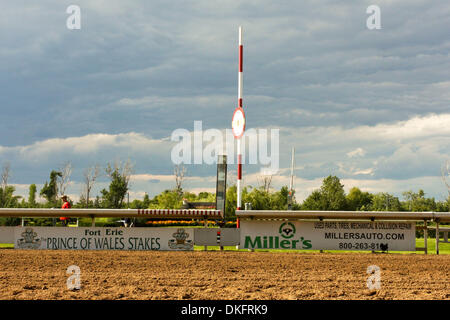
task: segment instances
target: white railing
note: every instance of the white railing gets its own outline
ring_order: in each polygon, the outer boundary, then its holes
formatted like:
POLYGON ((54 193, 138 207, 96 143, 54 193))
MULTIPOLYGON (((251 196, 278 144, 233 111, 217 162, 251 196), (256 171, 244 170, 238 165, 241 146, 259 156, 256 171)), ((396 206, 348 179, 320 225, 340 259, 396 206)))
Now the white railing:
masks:
POLYGON ((36 208, 0 208, 0 217, 25 217, 29 218, 44 217, 88 217, 92 218, 101 217, 118 217, 122 218, 127 217, 160 218, 200 218, 219 219, 223 218, 221 210, 185 209, 74 209, 76 208, 68 209, 36 208))
POLYGON ((421 221, 426 220, 444 222, 450 222, 450 213, 436 212, 401 212, 379 211, 312 211, 288 211, 266 210, 237 210, 236 214, 238 218, 272 219, 333 219, 378 220, 408 220, 421 221))

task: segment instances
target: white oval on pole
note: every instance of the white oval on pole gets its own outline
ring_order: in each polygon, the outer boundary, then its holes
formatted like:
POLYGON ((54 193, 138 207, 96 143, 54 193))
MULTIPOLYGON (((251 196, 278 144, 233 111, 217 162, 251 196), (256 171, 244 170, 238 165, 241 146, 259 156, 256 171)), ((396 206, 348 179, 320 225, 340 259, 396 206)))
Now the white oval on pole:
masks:
POLYGON ((239 107, 235 109, 232 120, 232 130, 235 138, 238 139, 242 136, 245 130, 245 115, 243 110, 244 109, 239 107))

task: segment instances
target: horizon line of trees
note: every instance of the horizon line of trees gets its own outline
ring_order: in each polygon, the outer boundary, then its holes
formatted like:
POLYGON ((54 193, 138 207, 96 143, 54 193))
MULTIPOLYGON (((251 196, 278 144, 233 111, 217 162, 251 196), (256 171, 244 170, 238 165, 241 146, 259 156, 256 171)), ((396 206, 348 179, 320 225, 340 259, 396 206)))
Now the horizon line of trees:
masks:
MULTIPOLYGON (((129 189, 130 178, 133 171, 133 167, 130 160, 123 162, 116 161, 112 164, 108 163, 104 170, 103 174, 100 166, 96 165, 88 168, 83 172, 83 178, 84 186, 76 207, 83 207, 88 208, 92 202, 97 203, 96 206, 107 208, 120 208, 123 206, 125 197, 129 189), (101 175, 107 176, 110 181, 109 187, 100 191, 101 198, 98 194, 93 202, 91 198, 91 191, 97 180, 101 175)), ((0 207, 19 208, 35 208, 60 207, 62 204, 61 196, 65 194, 67 188, 70 182, 70 176, 72 172, 72 167, 71 162, 65 162, 61 168, 50 172, 49 180, 45 182, 39 193, 39 195, 46 201, 42 203, 37 202, 37 188, 36 184, 29 185, 28 200, 21 196, 14 195, 15 187, 8 184, 11 172, 9 163, 4 164, 1 175, 0 194, 0 207)))
MULTIPOLYGON (((133 209, 160 208, 181 208, 183 199, 190 201, 215 202, 215 193, 203 192, 196 194, 183 190, 182 184, 187 170, 182 166, 176 166, 174 170, 175 180, 175 187, 171 190, 165 190, 151 199, 146 192, 142 200, 136 199, 128 204, 125 199, 130 187, 130 178, 134 168, 129 161, 108 163, 104 171, 110 181, 109 188, 101 190, 99 195, 91 199, 90 193, 96 181, 100 175, 100 167, 97 165, 84 171, 85 185, 84 190, 76 204, 71 200, 73 208, 124 208, 128 207, 133 209)), ((330 175, 324 179, 320 188, 314 191, 301 203, 296 202, 294 197, 292 210, 369 211, 427 211, 450 212, 450 188, 448 198, 444 201, 436 201, 434 197, 430 198, 426 197, 426 193, 421 189, 416 192, 410 190, 402 193, 403 200, 387 192, 373 193, 365 192, 356 187, 351 188, 347 195, 338 177, 330 175)), ((14 186, 7 185, 10 174, 10 164, 4 166, 1 178, 0 193, 0 207, 33 208, 57 207, 61 206, 60 195, 64 194, 70 179, 72 168, 69 161, 59 170, 52 170, 48 181, 46 181, 39 194, 45 199, 45 203, 40 203, 36 201, 37 188, 35 184, 30 184, 28 199, 14 194, 15 190, 14 186)), ((267 182, 257 187, 247 186, 242 189, 242 204, 251 203, 252 210, 287 210, 289 191, 288 187, 284 186, 279 190, 272 190, 267 182)), ((236 185, 227 187, 226 198, 226 218, 235 218, 236 198, 236 185)))

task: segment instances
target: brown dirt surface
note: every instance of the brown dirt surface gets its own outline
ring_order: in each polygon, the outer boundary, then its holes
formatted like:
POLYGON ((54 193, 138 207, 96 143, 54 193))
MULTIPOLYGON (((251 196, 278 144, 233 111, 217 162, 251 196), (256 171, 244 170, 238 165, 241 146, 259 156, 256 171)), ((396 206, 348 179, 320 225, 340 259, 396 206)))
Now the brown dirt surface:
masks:
POLYGON ((450 300, 450 255, 382 254, 341 253, 337 254, 328 253, 256 252, 211 251, 175 252, 140 251, 59 251, 2 249, 0 253, 0 299, 37 299, 42 300, 65 299, 104 299, 113 300, 117 299, 198 300, 251 300, 332 299, 429 299, 450 300), (67 289, 66 282, 69 276, 66 271, 71 264, 81 268, 81 290, 72 291, 67 289), (381 270, 381 290, 369 291, 366 282, 369 276, 366 272, 369 265, 377 265, 381 270))

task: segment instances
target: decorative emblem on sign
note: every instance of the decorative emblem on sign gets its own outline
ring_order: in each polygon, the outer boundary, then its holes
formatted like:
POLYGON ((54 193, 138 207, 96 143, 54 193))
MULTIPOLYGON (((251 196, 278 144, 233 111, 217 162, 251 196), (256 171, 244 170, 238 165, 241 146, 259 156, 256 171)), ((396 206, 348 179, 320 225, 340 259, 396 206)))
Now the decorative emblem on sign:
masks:
POLYGON ((279 232, 283 238, 288 239, 293 237, 296 231, 296 229, 294 225, 290 222, 285 222, 280 225, 279 232))
POLYGON ((189 250, 193 248, 193 244, 192 240, 186 240, 189 236, 189 234, 183 229, 177 229, 177 232, 173 233, 173 235, 174 239, 169 240, 168 244, 171 249, 185 250, 189 250))
POLYGON ((17 244, 18 248, 23 249, 38 249, 41 245, 41 239, 34 239, 37 237, 37 233, 32 230, 34 229, 30 228, 26 228, 24 232, 20 235, 24 238, 18 239, 17 244))

